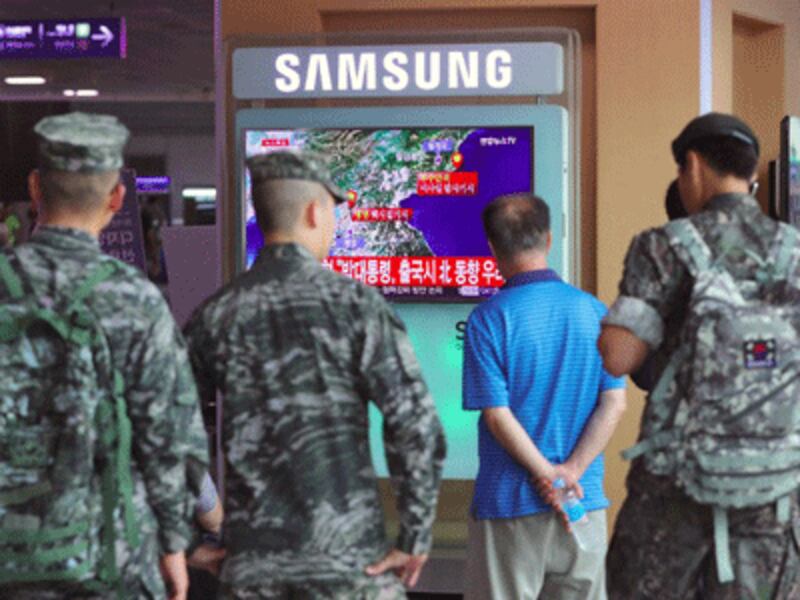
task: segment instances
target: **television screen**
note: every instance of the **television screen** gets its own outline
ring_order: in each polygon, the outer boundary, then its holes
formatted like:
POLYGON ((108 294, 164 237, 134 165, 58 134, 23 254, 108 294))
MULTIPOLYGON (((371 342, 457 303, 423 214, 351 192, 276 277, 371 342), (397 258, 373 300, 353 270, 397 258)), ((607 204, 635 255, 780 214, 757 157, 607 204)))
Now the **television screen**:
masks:
POLYGON ((782 198, 787 222, 800 228, 800 116, 787 116, 782 120, 781 135, 781 155, 780 176, 782 180, 782 198))
MULTIPOLYGON (((485 205, 498 195, 533 191, 533 127, 484 127, 367 129, 278 129, 245 131, 246 157, 281 150, 309 151, 324 160, 334 182, 348 194, 348 207, 338 217, 335 239, 326 266, 377 288, 392 299, 426 301, 476 299, 493 294, 502 283, 482 229, 481 213, 485 205)), ((251 203, 249 173, 246 173, 244 189, 246 197, 246 264, 250 267, 263 243, 251 203)))

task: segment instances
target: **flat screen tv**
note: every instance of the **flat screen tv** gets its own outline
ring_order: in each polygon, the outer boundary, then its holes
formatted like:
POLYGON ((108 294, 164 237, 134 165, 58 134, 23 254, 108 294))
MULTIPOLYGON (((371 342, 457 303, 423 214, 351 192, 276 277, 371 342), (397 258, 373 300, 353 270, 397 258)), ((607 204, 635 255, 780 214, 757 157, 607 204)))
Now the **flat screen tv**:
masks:
POLYGON ((800 227, 800 116, 785 116, 781 123, 781 147, 779 173, 781 181, 781 202, 786 221, 796 227, 800 227))
MULTIPOLYGON (((437 127, 322 129, 247 129, 244 133, 246 158, 279 150, 308 151, 324 160, 334 182, 348 194, 348 209, 339 212, 335 239, 325 266, 377 288, 393 300, 428 301, 476 300, 493 294, 503 283, 483 232, 481 214, 486 204, 499 195, 533 191, 533 126, 437 127)), ((246 265, 251 265, 263 243, 251 203, 249 173, 245 173, 246 265)))

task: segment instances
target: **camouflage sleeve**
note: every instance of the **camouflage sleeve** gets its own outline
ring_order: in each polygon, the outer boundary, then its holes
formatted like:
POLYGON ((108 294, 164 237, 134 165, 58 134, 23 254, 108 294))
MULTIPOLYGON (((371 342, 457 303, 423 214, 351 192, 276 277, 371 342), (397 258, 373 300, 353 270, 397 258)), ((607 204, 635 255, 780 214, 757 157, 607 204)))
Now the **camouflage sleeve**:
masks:
POLYGON ((192 368, 199 396, 204 405, 213 402, 217 389, 214 378, 213 366, 208 359, 210 349, 212 345, 204 325, 203 314, 201 310, 197 310, 185 326, 183 332, 187 343, 190 363, 192 368))
POLYGON ((133 431, 133 454, 137 465, 143 474, 148 500, 158 522, 158 539, 161 553, 173 553, 185 549, 189 544, 193 511, 209 462, 206 436, 202 424, 199 402, 183 339, 164 302, 160 302, 151 312, 152 325, 147 333, 135 343, 131 357, 132 369, 139 377, 128 384, 126 395, 133 431))
POLYGON ((674 252, 665 233, 659 229, 652 229, 636 236, 629 247, 625 260, 624 273, 619 288, 619 296, 601 322, 605 325, 613 325, 626 328, 653 349, 659 347, 664 337, 664 323, 679 298, 687 273, 686 268, 674 252))
POLYGON ((372 310, 364 310, 365 338, 360 368, 369 396, 382 412, 384 420, 384 447, 400 516, 400 530, 396 546, 399 550, 412 554, 423 554, 429 551, 432 541, 431 529, 433 522, 446 447, 443 429, 402 322, 382 298, 372 296, 372 310))

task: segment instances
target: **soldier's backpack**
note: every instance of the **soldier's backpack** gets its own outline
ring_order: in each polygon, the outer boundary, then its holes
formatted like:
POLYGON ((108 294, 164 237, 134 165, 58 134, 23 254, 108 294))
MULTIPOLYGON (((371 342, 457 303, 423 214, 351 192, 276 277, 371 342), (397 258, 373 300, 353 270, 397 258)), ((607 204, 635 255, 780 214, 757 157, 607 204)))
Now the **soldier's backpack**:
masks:
POLYGON ((730 557, 727 509, 760 506, 775 502, 778 519, 785 522, 789 517, 791 496, 800 488, 800 294, 789 280, 796 267, 799 232, 790 226, 781 226, 768 258, 747 253, 761 266, 753 281, 735 280, 722 266, 719 259, 733 248, 728 236, 722 236, 722 254, 713 262, 711 251, 689 219, 679 219, 665 226, 673 249, 689 270, 694 282, 678 349, 672 356, 650 396, 648 410, 660 417, 652 420, 639 443, 622 454, 629 459, 645 454, 645 461, 661 460, 656 471, 672 476, 690 497, 713 508, 716 567, 721 582, 734 580, 730 557), (678 366, 688 361, 690 369, 681 369, 680 385, 675 384, 678 366))
POLYGON ((49 585, 93 592, 112 591, 122 594, 115 547, 119 538, 134 546, 138 545, 138 533, 134 519, 130 465, 131 447, 131 425, 126 413, 123 378, 113 368, 107 341, 85 301, 98 284, 108 279, 118 267, 111 262, 103 263, 77 283, 71 298, 61 306, 52 306, 36 296, 14 252, 0 253, 0 328, 0 587, 19 584, 49 585))

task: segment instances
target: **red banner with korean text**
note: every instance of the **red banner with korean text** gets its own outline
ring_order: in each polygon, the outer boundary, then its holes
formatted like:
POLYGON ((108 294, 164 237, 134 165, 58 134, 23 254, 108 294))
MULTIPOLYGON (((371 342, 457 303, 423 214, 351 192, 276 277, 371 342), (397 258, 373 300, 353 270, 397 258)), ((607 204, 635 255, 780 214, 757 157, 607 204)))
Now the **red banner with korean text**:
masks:
POLYGON ((417 195, 422 196, 473 196, 477 194, 478 188, 478 172, 457 172, 423 172, 417 174, 417 195))

